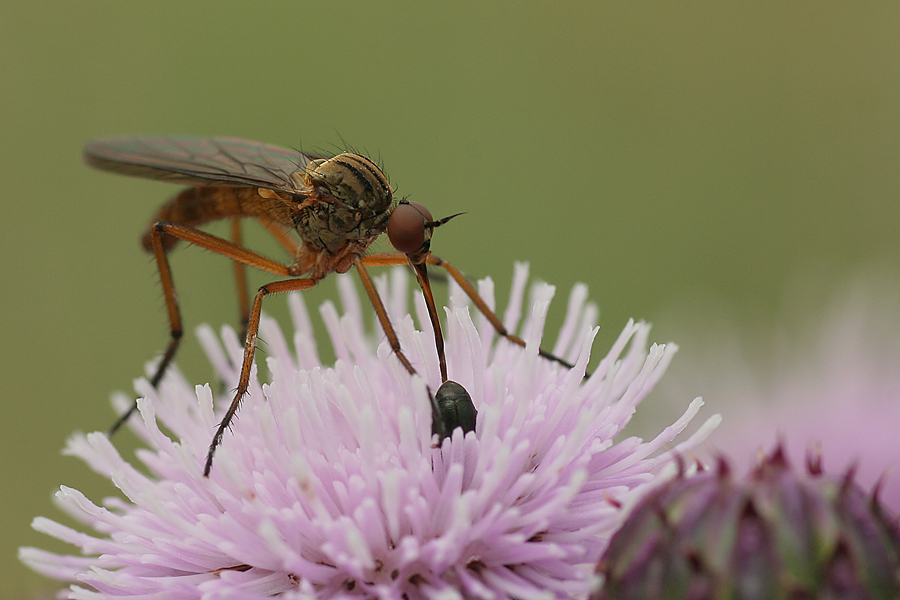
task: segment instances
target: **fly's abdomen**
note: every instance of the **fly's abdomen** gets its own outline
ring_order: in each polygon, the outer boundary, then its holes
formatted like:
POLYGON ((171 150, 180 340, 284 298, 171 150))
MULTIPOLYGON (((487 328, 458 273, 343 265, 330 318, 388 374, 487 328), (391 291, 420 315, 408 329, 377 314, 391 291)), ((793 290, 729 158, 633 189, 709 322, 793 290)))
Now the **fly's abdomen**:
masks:
MULTIPOLYGON (((189 188, 181 192, 161 207, 154 217, 153 222, 163 221, 174 222, 193 227, 198 227, 210 222, 229 217, 264 217, 269 221, 273 221, 292 226, 291 205, 290 201, 273 192, 266 190, 266 196, 261 196, 258 188, 230 187, 210 187, 189 188)), ((164 248, 168 250, 177 243, 177 238, 163 234, 162 240, 164 248)), ((150 229, 142 236, 142 245, 148 251, 152 251, 150 229)))

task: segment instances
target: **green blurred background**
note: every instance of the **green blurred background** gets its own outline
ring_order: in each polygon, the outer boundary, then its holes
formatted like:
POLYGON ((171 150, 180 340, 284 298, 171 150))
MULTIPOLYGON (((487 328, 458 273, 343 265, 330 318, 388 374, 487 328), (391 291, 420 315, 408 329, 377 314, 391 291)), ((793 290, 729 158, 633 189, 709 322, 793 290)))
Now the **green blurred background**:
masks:
MULTIPOLYGON (((0 538, 4 565, 0 596, 13 597, 47 585, 14 558, 20 544, 63 550, 28 527, 35 514, 60 518, 50 496, 60 484, 73 485, 98 500, 111 489, 60 450, 70 431, 103 429, 111 423, 110 392, 125 389, 166 341, 165 315, 154 265, 137 241, 154 208, 174 192, 173 186, 104 174, 82 166, 79 148, 89 138, 116 133, 231 135, 305 148, 341 149, 346 143, 380 158, 399 193, 428 204, 435 216, 467 212, 439 231, 432 248, 473 277, 492 275, 505 295, 515 260, 530 261, 533 275, 556 284, 561 292, 584 280, 603 313, 598 349, 604 352, 629 316, 655 321, 654 339, 677 339, 682 322, 700 323, 713 305, 752 323, 763 323, 778 312, 784 290, 800 279, 827 291, 861 268, 875 264, 888 277, 897 277, 900 176, 900 3, 819 1, 815 2, 420 3, 414 2, 8 2, 0 10, 0 181, 3 185, 2 252, 3 388, 0 538)), ((211 374, 191 333, 199 322, 235 322, 230 265, 207 252, 181 249, 173 260, 189 334, 178 364, 197 382, 211 374)), ((310 294, 313 304, 335 296, 333 282, 310 294)), ((283 319, 284 302, 275 298, 267 311, 283 319)), ((565 303, 557 302, 550 324, 559 324, 565 303)))

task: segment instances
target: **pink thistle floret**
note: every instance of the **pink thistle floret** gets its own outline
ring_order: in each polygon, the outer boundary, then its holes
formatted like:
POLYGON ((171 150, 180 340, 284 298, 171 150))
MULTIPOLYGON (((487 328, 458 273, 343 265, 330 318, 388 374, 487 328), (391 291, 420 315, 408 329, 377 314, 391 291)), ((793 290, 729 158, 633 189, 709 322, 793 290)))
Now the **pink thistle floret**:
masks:
MULTIPOLYGON (((209 598, 586 598, 594 566, 621 517, 621 508, 666 465, 698 444, 718 421, 713 416, 684 442, 674 441, 703 404, 697 398, 678 421, 647 443, 637 437, 614 441, 664 371, 674 353, 673 345, 647 345, 648 325, 630 322, 591 375, 585 380, 597 310, 587 303, 584 285, 573 290, 565 323, 552 352, 576 364, 572 370, 537 356, 545 315, 554 290, 550 285, 535 285, 521 335, 528 345, 524 349, 498 337, 482 315, 474 320, 459 288, 452 289, 446 329, 449 373, 469 391, 478 412, 476 431, 464 435, 460 428, 436 448, 426 382, 435 390, 441 381, 431 332, 418 331, 406 308, 407 271, 397 270, 377 281, 404 348, 422 378, 408 376, 381 337, 367 333, 358 296, 349 277, 338 277, 344 315, 328 302, 320 309, 337 357, 333 367, 320 363, 308 315, 299 294, 288 299, 295 324, 292 352, 275 322, 265 318, 260 335, 266 344, 270 384, 255 381, 216 457, 209 479, 202 476, 202 463, 217 419, 229 399, 227 391, 218 398, 209 385, 192 387, 174 370, 156 391, 144 380, 137 381, 141 417, 130 424, 148 447, 137 452, 142 470, 123 459, 104 434, 74 435, 65 449, 114 483, 126 498, 107 498, 100 507, 75 490, 64 486, 55 496, 61 509, 96 532, 89 535, 39 516, 34 528, 79 547, 83 556, 64 556, 26 547, 19 554, 29 566, 51 577, 74 583, 63 596, 83 599, 125 597, 154 599, 209 598)), ((236 381, 243 347, 232 329, 223 328, 221 345, 207 326, 198 335, 227 389, 236 381)), ((517 329, 528 269, 518 264, 504 323, 511 332, 517 329)), ((484 279, 478 289, 493 307, 493 283, 484 279)), ((415 308, 419 323, 429 323, 419 294, 415 308)))

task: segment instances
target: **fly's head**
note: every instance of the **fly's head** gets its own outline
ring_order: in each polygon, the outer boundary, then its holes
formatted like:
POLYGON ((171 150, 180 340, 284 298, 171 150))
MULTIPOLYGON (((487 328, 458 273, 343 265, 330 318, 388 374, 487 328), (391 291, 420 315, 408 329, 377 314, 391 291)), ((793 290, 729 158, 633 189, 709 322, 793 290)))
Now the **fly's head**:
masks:
POLYGON ((423 205, 417 202, 411 202, 404 199, 400 201, 391 214, 387 226, 387 232, 390 240, 395 249, 406 254, 413 264, 423 264, 430 252, 430 243, 434 228, 444 224, 461 213, 456 214, 434 221, 430 211, 423 205))

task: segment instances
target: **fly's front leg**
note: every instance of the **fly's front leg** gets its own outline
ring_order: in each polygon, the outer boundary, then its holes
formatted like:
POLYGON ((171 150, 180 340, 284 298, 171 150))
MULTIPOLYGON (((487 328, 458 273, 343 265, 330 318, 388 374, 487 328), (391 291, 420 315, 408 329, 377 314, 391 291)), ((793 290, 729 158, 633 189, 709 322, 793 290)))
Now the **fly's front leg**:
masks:
POLYGON ((386 310, 374 284, 365 267, 362 259, 357 258, 355 264, 358 273, 363 284, 365 290, 374 308, 377 317, 387 338, 393 352, 410 375, 416 375, 417 373, 411 363, 405 355, 402 350, 399 339, 389 318, 386 310))
POLYGON ((442 384, 448 381, 447 367, 444 343, 440 322, 431 287, 426 264, 422 263, 416 263, 409 259, 409 263, 416 274, 419 283, 422 290, 432 325, 435 339, 436 349, 439 359, 439 365, 442 384))
MULTIPOLYGON (((426 264, 445 269, 471 300, 479 311, 485 316, 498 334, 508 340, 525 348, 526 342, 508 331, 500 320, 480 296, 474 287, 457 268, 439 257, 429 254, 425 260, 426 264)), ((366 264, 372 266, 384 266, 407 264, 407 255, 400 253, 383 253, 365 256, 366 264)), ((539 347, 538 352, 540 356, 569 368, 574 368, 573 364, 539 347)), ((422 284, 422 280, 417 265, 413 265, 422 284)), ((429 290, 426 294, 426 302, 430 293, 430 285, 429 290)), ((590 373, 586 373, 585 378, 589 377, 590 373)), ((437 325, 435 331, 438 332, 437 325)))
MULTIPOLYGON (((487 305, 472 285, 459 270, 449 263, 440 258, 430 254, 425 262, 430 265, 445 269, 472 301, 478 309, 489 321, 497 333, 512 342, 524 347, 526 346, 525 341, 508 331, 497 316, 487 305)), ((540 356, 560 364, 570 369, 575 367, 571 363, 539 347, 538 352, 540 356)), ((589 377, 590 373, 586 373, 585 378, 589 377)))
MULTIPOLYGON (((411 376, 417 375, 417 372, 403 352, 397 335, 375 286, 365 267, 370 262, 368 257, 355 259, 355 265, 366 292, 374 308, 375 312, 394 354, 411 376)), ((426 388, 432 408, 433 422, 433 432, 439 435, 440 441, 449 436, 452 431, 452 427, 448 428, 446 420, 441 417, 442 411, 437 399, 426 382, 426 388)), ((380 256, 402 257, 405 262, 405 255, 401 254, 379 255, 380 256)), ((442 373, 446 382, 446 367, 444 365, 442 373)), ((385 263, 373 263, 380 266, 385 263)))
POLYGON ((203 475, 208 478, 216 449, 221 444, 224 433, 240 406, 241 402, 249 387, 251 369, 255 352, 257 345, 262 303, 263 298, 269 294, 293 291, 305 290, 315 286, 318 280, 310 279, 291 279, 272 283, 262 286, 257 292, 250 312, 243 358, 239 380, 233 400, 217 428, 208 450, 203 475))
MULTIPOLYGON (((441 327, 425 263, 414 263, 407 254, 397 253, 383 253, 365 256, 361 259, 361 263, 368 266, 394 266, 406 264, 412 267, 422 290, 433 329, 436 349, 438 356, 442 383, 447 382, 448 378, 443 336, 441 327)), ((390 325, 386 312, 382 315, 378 313, 378 317, 385 329, 385 321, 390 325)), ((358 267, 361 273, 361 277, 368 275, 362 267, 358 267)), ((397 341, 395 353, 398 353, 399 343, 397 341)), ((367 293, 372 297, 373 292, 369 292, 367 287, 367 293)))

